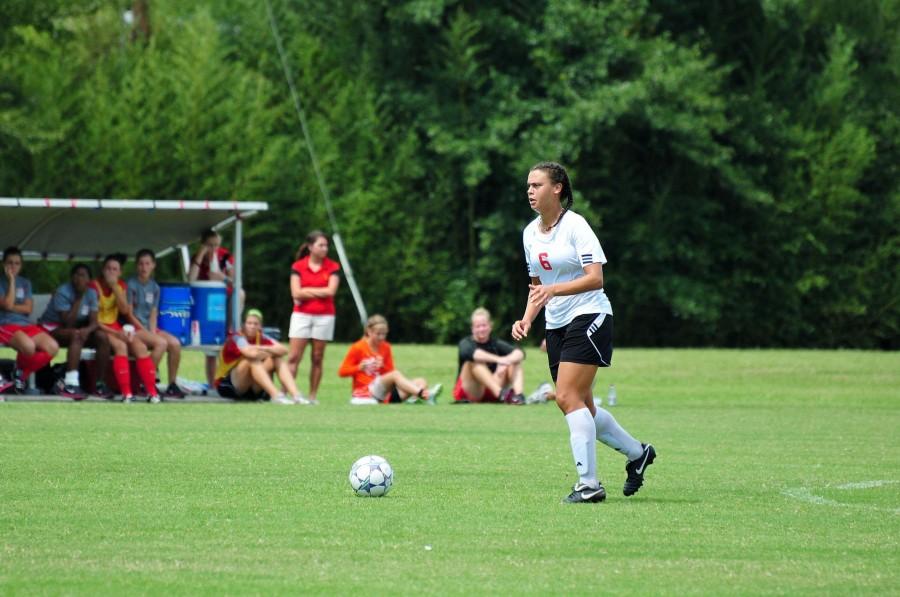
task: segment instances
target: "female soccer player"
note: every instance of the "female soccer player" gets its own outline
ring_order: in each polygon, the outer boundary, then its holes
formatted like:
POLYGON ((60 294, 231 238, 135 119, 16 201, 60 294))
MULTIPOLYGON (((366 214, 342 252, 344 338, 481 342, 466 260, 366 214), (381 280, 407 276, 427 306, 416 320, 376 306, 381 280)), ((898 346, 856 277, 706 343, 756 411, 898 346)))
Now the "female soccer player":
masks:
POLYGON ((597 478, 595 440, 599 441, 627 456, 624 495, 631 496, 641 487, 646 467, 654 461, 656 453, 652 445, 640 443, 624 430, 607 410, 594 406, 591 389, 598 366, 610 367, 612 355, 612 307, 603 289, 602 265, 606 259, 596 235, 582 216, 570 211, 573 201, 572 189, 566 170, 555 162, 542 162, 531 168, 527 180, 527 194, 531 208, 540 215, 524 229, 523 241, 528 272, 531 280, 528 302, 523 317, 512 325, 512 337, 518 341, 526 337, 537 314, 545 306, 547 350, 551 375, 557 387, 556 403, 565 415, 570 431, 570 443, 579 480, 565 501, 571 503, 602 502, 607 494, 597 478))
POLYGON ((131 403, 133 399, 130 369, 128 357, 129 352, 135 359, 135 366, 148 396, 148 401, 155 404, 161 401, 155 382, 156 374, 155 364, 150 355, 150 350, 165 351, 165 341, 160 338, 147 334, 143 327, 133 314, 127 300, 127 284, 121 279, 121 269, 126 257, 122 255, 109 255, 104 258, 101 275, 90 283, 90 287, 96 292, 98 299, 98 320, 100 327, 106 334, 113 353, 113 373, 119 387, 123 403, 131 403))
POLYGON ((312 340, 309 399, 313 403, 317 402, 317 391, 321 381, 326 344, 333 339, 335 323, 335 312, 334 297, 338 289, 340 265, 327 257, 329 245, 326 235, 322 231, 315 230, 309 233, 297 252, 296 259, 291 268, 290 287, 294 307, 290 322, 289 334, 290 350, 287 362, 294 377, 307 345, 312 340))
POLYGON ((0 393, 12 388, 17 393, 24 393, 28 376, 49 364, 59 349, 58 343, 41 327, 30 323, 29 316, 33 309, 32 288, 30 281, 19 274, 23 263, 21 251, 12 245, 3 251, 3 270, 0 274, 0 343, 5 344, 17 351, 15 379, 6 379, 0 376, 0 393))
POLYGON ((386 403, 406 402, 410 403, 423 402, 434 405, 442 387, 439 383, 428 389, 425 378, 408 379, 398 370, 394 368, 391 346, 386 340, 388 329, 387 319, 380 315, 372 315, 367 321, 364 337, 351 345, 338 371, 340 377, 352 377, 351 405, 374 405, 380 402, 386 403))
POLYGON ((312 404, 300 395, 287 365, 282 359, 288 351, 284 346, 262 332, 263 318, 261 311, 254 309, 248 309, 240 333, 232 334, 225 343, 218 357, 218 365, 215 377, 215 386, 220 396, 239 400, 258 399, 267 394, 273 404, 312 404), (283 388, 290 393, 293 398, 289 398, 277 390, 272 378, 273 373, 278 376, 283 388))

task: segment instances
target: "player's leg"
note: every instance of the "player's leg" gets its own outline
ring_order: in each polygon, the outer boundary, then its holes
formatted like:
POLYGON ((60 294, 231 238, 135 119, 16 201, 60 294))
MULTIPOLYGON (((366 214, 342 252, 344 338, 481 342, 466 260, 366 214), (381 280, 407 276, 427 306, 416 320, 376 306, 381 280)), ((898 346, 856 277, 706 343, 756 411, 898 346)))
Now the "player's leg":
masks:
POLYGON ((296 373, 310 339, 312 331, 312 318, 307 314, 295 312, 291 316, 289 326, 289 342, 288 365, 292 373, 296 378, 296 373))
POLYGON ((128 343, 129 351, 134 356, 136 369, 146 392, 151 402, 159 402, 158 391, 156 384, 156 367, 151 355, 149 348, 153 346, 154 350, 159 342, 165 348, 165 342, 159 337, 150 338, 151 334, 145 330, 134 333, 128 343))
POLYGON ((177 378, 180 366, 182 345, 179 339, 173 335, 163 330, 157 329, 157 335, 165 342, 165 350, 167 357, 167 380, 168 382, 165 393, 166 397, 180 398, 184 398, 185 394, 177 384, 177 378))
POLYGON ((427 398, 427 384, 424 379, 418 378, 411 380, 407 378, 398 370, 395 370, 379 376, 380 381, 387 393, 390 393, 395 386, 403 399, 413 395, 420 397, 427 398))
POLYGON ((148 351, 149 355, 155 366, 158 366, 166 350, 166 341, 159 335, 153 333, 146 329, 140 329, 135 332, 135 336, 144 344, 148 351))
POLYGON ((111 360, 112 350, 108 334, 104 331, 100 329, 96 329, 89 338, 87 344, 89 346, 93 346, 95 350, 95 355, 96 379, 94 393, 98 396, 104 398, 109 398, 113 395, 106 385, 106 377, 108 368, 111 360))
POLYGON ((275 372, 285 392, 288 396, 292 397, 294 402, 300 404, 307 404, 309 403, 306 399, 299 400, 302 398, 296 384, 295 379, 291 372, 286 360, 279 357, 273 357, 272 360, 275 372))
POLYGON ((59 345, 67 348, 67 354, 65 376, 61 383, 57 382, 56 386, 57 394, 78 399, 83 398, 84 394, 80 387, 79 365, 82 352, 85 345, 85 340, 78 330, 73 328, 57 328, 49 333, 59 345))
POLYGON ((133 392, 131 384, 130 369, 128 354, 129 346, 127 342, 116 334, 112 332, 108 332, 107 337, 114 356, 112 360, 113 374, 119 387, 119 390, 124 400, 128 401, 132 400, 133 392))
POLYGON ((495 372, 495 376, 502 387, 509 388, 508 393, 502 397, 505 402, 516 404, 521 404, 525 402, 525 398, 523 394, 524 382, 524 375, 521 363, 499 366, 495 372))
POLYGON ((565 416, 570 432, 570 445, 579 479, 573 491, 566 501, 576 503, 602 501, 605 497, 605 491, 597 478, 596 463, 596 442, 594 421, 586 402, 586 395, 590 400, 590 389, 596 370, 596 365, 562 362, 559 366, 557 381, 557 404, 565 416))
POLYGON ((274 368, 274 363, 270 357, 262 361, 250 361, 250 372, 254 385, 257 386, 267 393, 273 403, 280 403, 291 404, 293 401, 285 399, 283 393, 279 392, 272 379, 271 375, 274 368))
POLYGON ((309 401, 315 401, 317 396, 317 392, 320 385, 323 372, 324 355, 327 344, 327 340, 313 339, 312 344, 310 378, 309 401))
POLYGON ((471 362, 465 362, 461 371, 462 387, 472 402, 479 402, 483 400, 485 393, 485 389, 489 391, 493 397, 499 397, 503 387, 487 366, 481 363, 471 362))

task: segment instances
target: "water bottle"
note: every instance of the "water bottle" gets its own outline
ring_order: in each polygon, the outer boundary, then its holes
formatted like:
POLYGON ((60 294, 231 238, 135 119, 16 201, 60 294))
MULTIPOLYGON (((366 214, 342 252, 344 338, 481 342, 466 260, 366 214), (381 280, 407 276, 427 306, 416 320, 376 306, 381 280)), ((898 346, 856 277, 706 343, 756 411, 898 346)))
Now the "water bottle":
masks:
POLYGON ((609 388, 607 400, 607 406, 615 406, 617 402, 617 396, 615 386, 614 384, 610 384, 609 388))
POLYGON ((200 322, 197 320, 191 320, 191 345, 196 346, 201 345, 201 341, 200 322))

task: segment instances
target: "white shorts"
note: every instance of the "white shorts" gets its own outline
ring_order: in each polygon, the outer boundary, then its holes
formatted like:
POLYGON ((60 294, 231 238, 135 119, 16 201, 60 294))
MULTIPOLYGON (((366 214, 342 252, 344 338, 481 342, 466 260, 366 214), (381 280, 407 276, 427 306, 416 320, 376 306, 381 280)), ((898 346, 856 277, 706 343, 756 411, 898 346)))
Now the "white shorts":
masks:
POLYGON ((289 338, 306 339, 313 339, 327 341, 332 341, 334 335, 335 319, 335 315, 313 315, 295 312, 291 315, 289 330, 289 338))

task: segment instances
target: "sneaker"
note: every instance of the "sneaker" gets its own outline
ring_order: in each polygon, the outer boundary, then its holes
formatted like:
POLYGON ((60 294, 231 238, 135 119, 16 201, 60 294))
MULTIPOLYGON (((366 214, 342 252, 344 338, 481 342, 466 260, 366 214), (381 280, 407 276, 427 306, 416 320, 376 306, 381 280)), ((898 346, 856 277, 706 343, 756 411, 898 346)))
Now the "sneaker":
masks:
POLYGON ((294 396, 292 400, 294 404, 301 405, 310 405, 314 403, 301 395, 296 395, 298 396, 294 396))
POLYGON ((547 402, 549 394, 552 393, 553 387, 549 382, 543 382, 538 386, 536 390, 525 399, 525 404, 535 404, 547 402))
POLYGON ((501 393, 499 398, 501 402, 510 405, 524 405, 525 401, 524 397, 520 394, 516 394, 512 388, 508 388, 500 392, 501 393))
POLYGON ((308 398, 307 401, 309 405, 317 406, 319 403, 318 399, 314 398, 308 398))
POLYGON ((76 401, 84 400, 87 397, 85 393, 77 386, 67 384, 62 380, 60 380, 54 385, 53 390, 55 394, 64 397, 70 398, 76 401))
POLYGON ((0 375, 0 393, 5 392, 14 387, 14 381, 7 379, 0 375))
POLYGON ((181 389, 175 382, 171 382, 165 389, 164 394, 166 397, 180 399, 184 399, 186 395, 181 389))
POLYGON ((295 403, 294 400, 283 395, 279 395, 271 398, 271 403, 276 404, 291 405, 295 403))
POLYGON ((105 399, 110 400, 114 398, 115 394, 102 382, 97 381, 95 385, 95 389, 92 395, 105 399))
POLYGON ((24 376, 22 370, 16 369, 13 381, 14 385, 14 392, 17 394, 22 395, 27 393, 27 381, 24 376))
POLYGON ((157 395, 153 395, 149 397, 148 396, 147 402, 153 404, 158 404, 162 402, 161 396, 157 395))
POLYGON ((606 497, 606 492, 601 483, 597 488, 592 488, 586 485, 581 484, 577 484, 573 487, 573 491, 562 501, 565 503, 596 503, 604 501, 606 497))
POLYGON ((643 452, 640 457, 627 463, 625 469, 627 473, 627 478, 624 485, 623 492, 625 496, 630 496, 634 494, 639 490, 643 483, 646 467, 654 462, 656 455, 654 447, 650 444, 642 444, 643 448, 643 452))
POLYGON ((127 395, 122 397, 122 403, 125 404, 129 404, 133 403, 133 396, 131 395, 127 395))
POLYGON ((436 405, 437 398, 440 394, 442 390, 442 383, 436 383, 428 390, 429 394, 428 398, 424 400, 427 404, 432 406, 436 405))
POLYGON ((375 398, 371 397, 352 397, 350 401, 350 405, 378 405, 379 403, 375 398))

